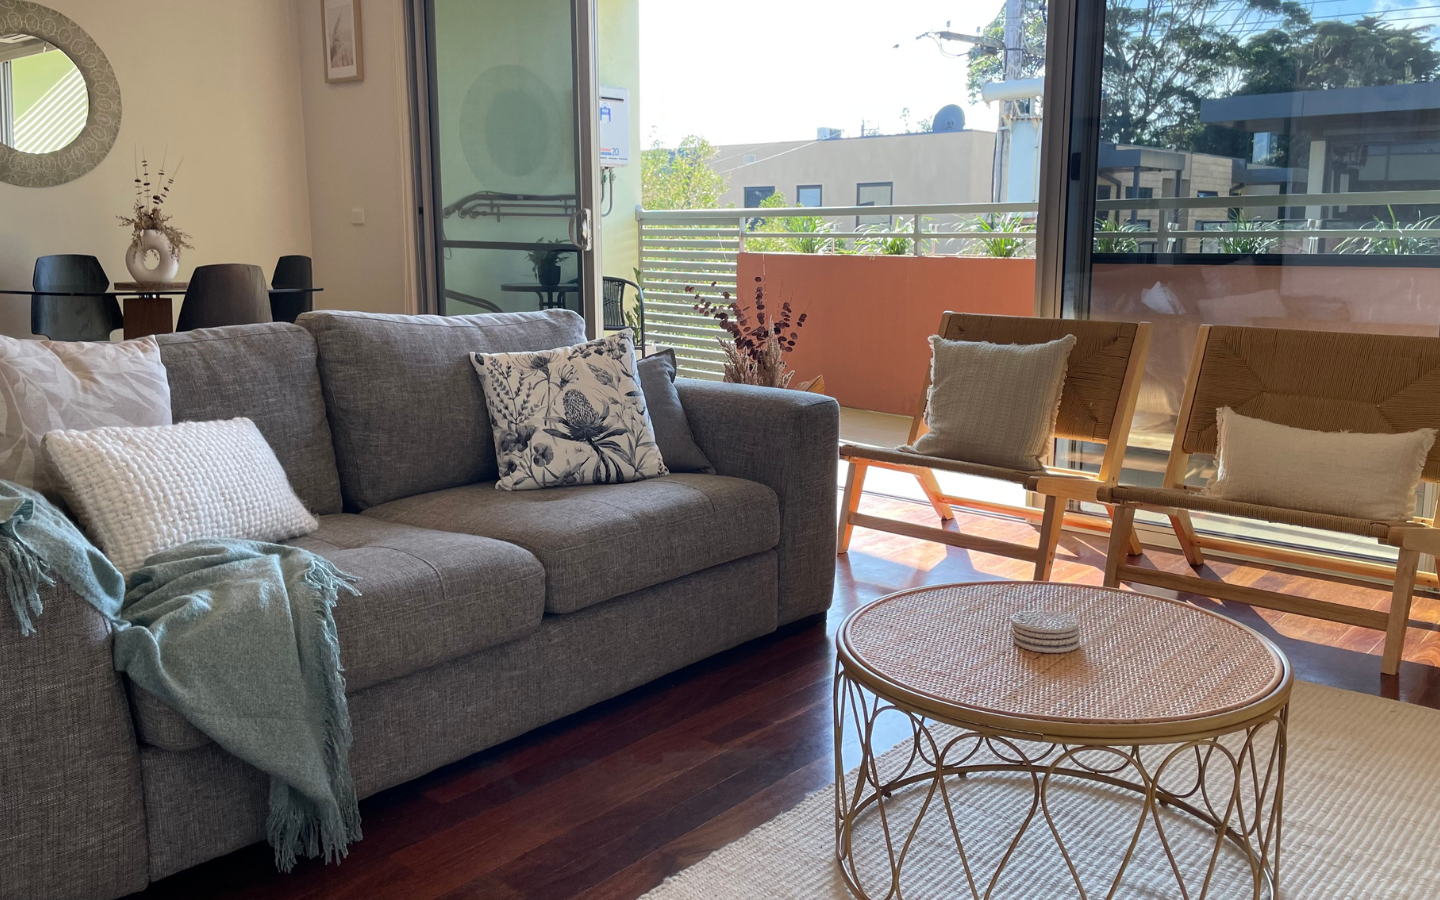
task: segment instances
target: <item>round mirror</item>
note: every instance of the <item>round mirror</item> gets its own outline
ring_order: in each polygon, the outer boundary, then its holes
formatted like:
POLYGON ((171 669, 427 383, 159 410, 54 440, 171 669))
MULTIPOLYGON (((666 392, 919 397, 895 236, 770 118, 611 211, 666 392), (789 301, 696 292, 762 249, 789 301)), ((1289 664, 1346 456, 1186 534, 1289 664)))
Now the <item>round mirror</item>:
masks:
POLYGON ((73 180, 94 168, 108 154, 118 134, 121 108, 119 88, 109 62, 91 38, 76 23, 52 9, 24 0, 0 0, 0 182, 33 187, 56 185, 73 180))
POLYGON ((0 35, 0 143, 20 152, 35 154, 50 153, 68 146, 83 130, 89 111, 88 93, 81 71, 64 52, 35 36, 17 33, 0 35))

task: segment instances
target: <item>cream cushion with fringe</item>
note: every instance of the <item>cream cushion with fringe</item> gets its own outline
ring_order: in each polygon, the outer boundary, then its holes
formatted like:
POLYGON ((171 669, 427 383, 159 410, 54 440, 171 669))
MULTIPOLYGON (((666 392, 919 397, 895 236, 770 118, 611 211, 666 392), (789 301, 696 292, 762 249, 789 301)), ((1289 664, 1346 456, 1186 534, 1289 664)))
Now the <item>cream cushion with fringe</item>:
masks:
POLYGON ((1408 520, 1415 512, 1416 490, 1428 455, 1436 438, 1436 428, 1393 434, 1311 431, 1244 416, 1226 406, 1218 411, 1217 472, 1205 489, 1206 495, 1219 499, 1376 521, 1408 520))
POLYGON ((54 431, 43 436, 42 447, 62 495, 92 539, 126 577, 154 554, 200 538, 226 538, 274 542, 314 532, 319 524, 294 493, 271 447, 249 418, 134 428, 107 427, 84 431, 54 431))
POLYGON ((935 335, 930 338, 932 350, 931 380, 925 418, 930 431, 903 449, 922 454, 1030 472, 1042 468, 1054 431, 1071 350, 1078 340, 1071 334, 1057 340, 1039 344, 997 344, 980 341, 951 341, 935 335))

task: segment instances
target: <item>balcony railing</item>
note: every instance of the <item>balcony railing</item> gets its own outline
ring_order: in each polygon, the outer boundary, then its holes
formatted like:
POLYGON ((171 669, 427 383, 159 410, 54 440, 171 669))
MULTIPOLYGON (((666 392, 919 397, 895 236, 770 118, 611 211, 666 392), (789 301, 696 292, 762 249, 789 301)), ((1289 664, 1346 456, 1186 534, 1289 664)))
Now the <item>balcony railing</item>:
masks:
MULTIPOLYGON (((713 320, 694 311, 698 293, 718 302, 725 291, 736 297, 736 256, 745 249, 787 252, 970 256, 1030 256, 1034 253, 1036 202, 672 210, 636 210, 640 227, 641 275, 646 294, 646 333, 658 343, 676 347, 682 376, 719 379, 724 355, 715 340, 724 334, 713 320), (889 224, 863 222, 885 218, 889 224)), ((1097 219, 1111 219, 1118 230, 1095 231, 1096 252, 1121 252, 1127 258, 1191 253, 1214 254, 1310 255, 1368 257, 1432 254, 1440 267, 1440 222, 1430 217, 1388 228, 1374 215, 1361 227, 1353 211, 1342 218, 1325 213, 1355 207, 1373 211, 1401 207, 1440 209, 1440 191, 1385 191, 1323 194, 1121 199, 1096 201, 1097 219), (1283 211, 1303 208, 1307 217, 1258 219, 1245 210, 1283 211), (1215 211, 1211 227, 1190 227, 1208 211, 1215 211)))
POLYGON ((687 210, 637 210, 640 232, 641 274, 646 297, 645 311, 647 339, 676 348, 681 376, 720 379, 724 355, 715 340, 725 335, 714 320, 696 312, 697 293, 717 302, 725 292, 736 295, 736 258, 744 249, 795 250, 799 242, 819 242, 816 252, 881 253, 879 246, 888 239, 904 242, 906 255, 959 255, 984 239, 1019 240, 1028 249, 1023 255, 1033 255, 1034 230, 983 234, 964 229, 987 216, 1033 217, 1039 207, 1032 203, 932 204, 903 206, 803 207, 687 210), (823 223, 824 231, 774 231, 775 223, 796 218, 823 223), (862 226, 856 220, 889 217, 891 227, 862 226))

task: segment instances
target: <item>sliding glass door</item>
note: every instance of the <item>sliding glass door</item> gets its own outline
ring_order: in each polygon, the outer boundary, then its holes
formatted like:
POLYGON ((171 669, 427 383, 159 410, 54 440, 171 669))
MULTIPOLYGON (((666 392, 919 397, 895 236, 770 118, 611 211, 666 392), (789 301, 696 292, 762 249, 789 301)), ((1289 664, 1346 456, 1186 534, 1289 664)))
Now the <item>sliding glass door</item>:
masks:
POLYGON ((433 265, 426 306, 442 314, 568 308, 594 319, 599 283, 595 192, 598 184, 594 0, 417 0, 424 41, 417 44, 427 88, 418 100, 423 108, 428 204, 423 226, 433 265))
MULTIPOLYGON (((1070 82, 1065 212, 1058 313, 1068 316, 1150 321, 1156 326, 1124 480, 1141 484, 1160 483, 1198 328, 1208 323, 1431 336, 1440 333, 1440 83, 1440 51, 1428 27, 1435 17, 1363 2, 1342 7, 1241 0, 1082 0, 1072 8, 1075 39, 1070 82)), ((1247 522, 1242 537, 1341 553, 1384 554, 1374 542, 1247 522)), ((1242 525, 1213 515, 1197 523, 1200 528, 1235 535, 1242 525)), ((1198 461, 1187 480, 1202 485, 1211 473, 1209 461, 1198 461)), ((1090 448, 1072 446, 1071 462, 1085 462, 1090 448)))

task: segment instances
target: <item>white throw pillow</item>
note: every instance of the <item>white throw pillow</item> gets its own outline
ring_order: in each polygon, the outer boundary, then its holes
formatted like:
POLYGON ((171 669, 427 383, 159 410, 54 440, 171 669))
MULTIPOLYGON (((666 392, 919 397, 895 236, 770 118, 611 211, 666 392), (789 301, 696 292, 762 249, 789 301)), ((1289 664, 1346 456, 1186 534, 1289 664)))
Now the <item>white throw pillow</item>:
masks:
POLYGON ((153 554, 201 538, 229 538, 276 542, 315 531, 319 524, 294 493, 271 447, 249 418, 190 423, 138 428, 105 427, 86 431, 57 431, 44 435, 43 449, 64 498, 103 552, 127 578, 153 554))
POLYGON ((17 482, 55 498, 55 488, 41 460, 40 445, 43 434, 60 429, 87 429, 105 426, 164 426, 172 422, 169 384, 156 339, 152 337, 117 343, 28 340, 0 337, 0 479, 17 482))
POLYGON ((1218 411, 1217 473, 1204 490, 1209 497, 1377 521, 1407 520, 1415 513, 1416 489, 1428 455, 1436 438, 1436 428, 1395 434, 1311 431, 1244 416, 1227 407, 1218 411))
POLYGON ((568 485, 629 482, 669 474, 656 442, 639 383, 629 329, 585 344, 545 351, 470 355, 482 382, 495 441, 500 475, 496 488, 507 490, 526 490, 568 485))

